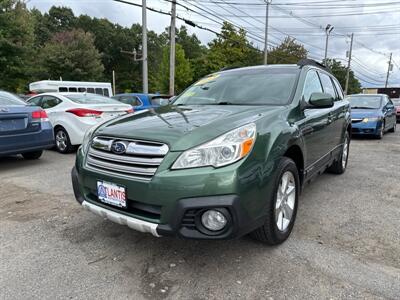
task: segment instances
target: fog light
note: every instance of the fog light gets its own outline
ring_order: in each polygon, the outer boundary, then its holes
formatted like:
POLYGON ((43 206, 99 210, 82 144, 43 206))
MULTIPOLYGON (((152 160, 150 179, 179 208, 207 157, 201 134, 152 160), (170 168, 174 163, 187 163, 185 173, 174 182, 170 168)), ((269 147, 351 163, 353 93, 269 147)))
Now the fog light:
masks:
POLYGON ((207 229, 213 231, 219 231, 223 229, 226 225, 227 224, 227 220, 225 216, 220 212, 216 210, 206 210, 208 211, 204 212, 201 218, 202 225, 207 229))

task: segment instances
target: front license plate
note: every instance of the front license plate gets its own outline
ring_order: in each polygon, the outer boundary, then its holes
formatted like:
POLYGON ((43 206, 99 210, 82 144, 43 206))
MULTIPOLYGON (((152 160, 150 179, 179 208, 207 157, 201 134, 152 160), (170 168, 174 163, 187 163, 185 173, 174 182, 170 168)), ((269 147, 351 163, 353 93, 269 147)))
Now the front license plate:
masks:
POLYGON ((97 190, 98 198, 101 202, 122 208, 126 208, 127 207, 126 202, 126 191, 125 187, 117 185, 116 184, 102 181, 97 181, 97 190))

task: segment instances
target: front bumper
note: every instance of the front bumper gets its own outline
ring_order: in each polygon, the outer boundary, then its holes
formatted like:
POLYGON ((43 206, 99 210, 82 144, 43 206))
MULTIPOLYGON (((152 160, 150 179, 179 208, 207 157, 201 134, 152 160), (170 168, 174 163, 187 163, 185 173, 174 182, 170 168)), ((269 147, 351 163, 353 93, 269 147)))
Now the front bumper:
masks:
MULTIPOLYGON (((244 200, 237 195, 233 194, 199 197, 185 198, 180 199, 169 209, 170 213, 167 218, 159 221, 144 218, 107 205, 98 201, 94 198, 85 193, 85 189, 82 185, 82 177, 75 166, 71 172, 74 192, 76 200, 86 209, 109 220, 122 225, 126 225, 131 228, 141 232, 150 233, 154 236, 158 237, 163 236, 174 236, 182 238, 195 239, 230 239, 242 236, 261 226, 266 218, 259 212, 257 217, 251 214, 244 206, 244 200), (221 209, 227 214, 228 222, 226 228, 216 233, 211 232, 205 229, 201 224, 200 219, 203 212, 208 209, 221 209)), ((128 199, 128 203, 135 202, 128 199)))
POLYGON ((378 135, 380 132, 382 126, 382 122, 381 121, 378 121, 374 122, 369 122, 365 123, 361 122, 355 123, 353 121, 352 126, 352 134, 357 135, 378 135))

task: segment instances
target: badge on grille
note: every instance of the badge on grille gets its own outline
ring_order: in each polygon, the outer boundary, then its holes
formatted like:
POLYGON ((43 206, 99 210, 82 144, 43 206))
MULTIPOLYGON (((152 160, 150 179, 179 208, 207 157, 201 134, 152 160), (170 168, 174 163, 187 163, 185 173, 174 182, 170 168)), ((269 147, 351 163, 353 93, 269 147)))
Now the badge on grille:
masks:
POLYGON ((111 146, 111 151, 116 154, 120 154, 120 155, 125 153, 127 149, 127 147, 125 143, 118 141, 114 142, 113 142, 111 146))

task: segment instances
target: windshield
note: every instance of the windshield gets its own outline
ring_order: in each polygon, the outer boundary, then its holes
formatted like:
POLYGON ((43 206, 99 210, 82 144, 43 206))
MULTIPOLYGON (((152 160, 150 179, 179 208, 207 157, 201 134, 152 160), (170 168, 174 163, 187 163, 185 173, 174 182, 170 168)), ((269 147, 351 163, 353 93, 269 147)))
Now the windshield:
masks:
POLYGON ((358 109, 377 109, 381 107, 381 96, 351 96, 353 97, 349 97, 350 105, 351 103, 351 108, 358 109))
POLYGON ((10 93, 2 91, 0 91, 0 105, 26 105, 26 103, 24 102, 18 97, 10 93))
POLYGON ((78 94, 64 95, 65 97, 74 102, 80 104, 120 104, 122 103, 118 101, 110 98, 94 94, 93 94, 87 93, 89 94, 78 94))
POLYGON ((299 70, 294 68, 257 68, 259 69, 239 70, 213 74, 206 77, 197 82, 190 87, 174 101, 173 105, 214 105, 218 104, 235 105, 284 105, 288 103, 294 87, 299 70))

